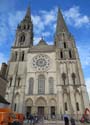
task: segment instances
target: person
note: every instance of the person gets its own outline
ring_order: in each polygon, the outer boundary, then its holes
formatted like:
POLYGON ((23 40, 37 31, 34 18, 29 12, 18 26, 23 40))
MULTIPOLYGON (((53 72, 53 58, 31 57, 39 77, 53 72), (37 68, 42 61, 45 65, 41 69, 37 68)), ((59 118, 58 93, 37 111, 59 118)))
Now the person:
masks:
POLYGON ((69 125, 69 120, 68 115, 65 114, 64 117, 64 121, 65 125, 69 125))
POLYGON ((29 112, 27 112, 26 115, 27 122, 29 123, 29 112))
POLYGON ((71 121, 71 125, 75 125, 75 120, 72 116, 70 120, 71 121))
POLYGON ((32 125, 34 122, 34 118, 32 114, 29 115, 30 125, 32 125))

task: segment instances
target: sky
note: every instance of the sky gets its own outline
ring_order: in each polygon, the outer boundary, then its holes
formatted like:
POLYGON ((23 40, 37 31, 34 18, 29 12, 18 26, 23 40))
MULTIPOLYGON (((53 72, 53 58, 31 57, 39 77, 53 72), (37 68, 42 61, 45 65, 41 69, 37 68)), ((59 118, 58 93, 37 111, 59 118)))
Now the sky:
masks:
POLYGON ((13 45, 16 33, 17 26, 24 17, 28 6, 30 6, 31 9, 32 19, 34 26, 34 44, 37 44, 42 36, 44 37, 45 41, 47 41, 48 44, 53 44, 55 30, 57 13, 57 9, 59 6, 62 12, 66 23, 69 30, 74 37, 76 42, 76 46, 77 46, 83 70, 85 80, 89 94, 90 96, 90 46, 89 48, 90 42, 90 0, 0 0, 0 67, 2 62, 8 62, 10 56, 11 46, 13 45))

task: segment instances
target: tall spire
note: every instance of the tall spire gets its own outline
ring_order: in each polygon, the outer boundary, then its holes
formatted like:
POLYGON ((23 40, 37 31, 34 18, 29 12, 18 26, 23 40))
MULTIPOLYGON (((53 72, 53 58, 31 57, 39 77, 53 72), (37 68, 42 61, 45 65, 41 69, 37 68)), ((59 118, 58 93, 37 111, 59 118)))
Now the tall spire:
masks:
POLYGON ((31 19, 31 17, 30 6, 27 8, 27 11, 25 17, 27 19, 31 19))
POLYGON ((60 8, 58 8, 57 23, 56 28, 56 34, 58 34, 60 32, 68 32, 68 29, 65 22, 62 14, 60 10, 60 8))

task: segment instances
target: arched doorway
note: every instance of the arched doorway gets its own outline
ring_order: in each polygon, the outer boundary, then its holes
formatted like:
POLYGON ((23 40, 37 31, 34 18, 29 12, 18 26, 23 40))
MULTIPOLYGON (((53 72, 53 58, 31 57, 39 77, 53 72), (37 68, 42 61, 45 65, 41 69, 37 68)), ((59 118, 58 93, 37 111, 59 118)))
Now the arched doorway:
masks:
POLYGON ((25 103, 26 107, 26 115, 28 119, 29 114, 31 114, 32 113, 33 101, 30 97, 29 99, 27 99, 25 103))
POLYGON ((51 118, 55 117, 56 113, 56 104, 57 104, 55 99, 50 99, 50 103, 49 101, 50 105, 50 112, 51 118))
POLYGON ((37 110, 37 114, 40 116, 44 116, 45 114, 45 108, 47 105, 46 100, 43 98, 41 97, 37 99, 36 102, 37 110))

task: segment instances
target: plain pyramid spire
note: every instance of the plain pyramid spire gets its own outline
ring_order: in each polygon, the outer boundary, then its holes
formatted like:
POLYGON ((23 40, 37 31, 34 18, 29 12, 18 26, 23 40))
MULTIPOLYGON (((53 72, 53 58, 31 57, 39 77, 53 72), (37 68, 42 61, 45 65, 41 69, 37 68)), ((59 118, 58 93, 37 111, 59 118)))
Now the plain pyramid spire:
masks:
POLYGON ((68 29, 65 22, 62 14, 60 8, 58 8, 57 21, 56 30, 56 34, 60 33, 61 32, 68 32, 68 29))
POLYGON ((25 18, 27 18, 31 19, 31 15, 30 8, 30 5, 27 9, 26 13, 25 18))

